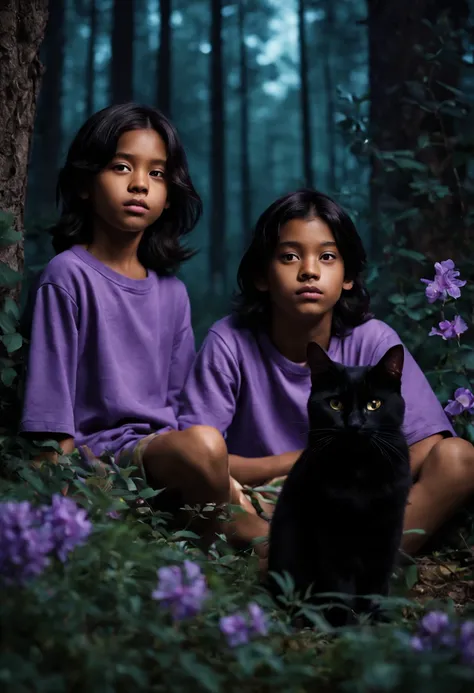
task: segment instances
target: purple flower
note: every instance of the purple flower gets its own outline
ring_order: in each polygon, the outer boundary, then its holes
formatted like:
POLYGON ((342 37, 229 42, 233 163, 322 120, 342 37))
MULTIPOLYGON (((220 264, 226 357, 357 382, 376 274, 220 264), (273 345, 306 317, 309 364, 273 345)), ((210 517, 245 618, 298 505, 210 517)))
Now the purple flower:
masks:
POLYGON ((421 638, 420 636, 413 636, 410 641, 413 650, 418 652, 423 651, 427 649, 431 649, 429 640, 425 638, 421 638))
POLYGON ((41 522, 41 513, 28 502, 23 502, 6 502, 0 503, 0 575, 4 582, 11 584, 17 583, 24 584, 29 578, 41 574, 49 563, 48 554, 52 548, 52 543, 49 531, 41 522))
POLYGON ((265 614, 261 607, 257 604, 252 602, 248 606, 250 628, 253 633, 264 636, 268 634, 268 628, 267 619, 265 614))
POLYGON ((247 643, 251 637, 260 635, 264 636, 268 634, 268 627, 266 615, 258 604, 252 602, 248 604, 246 613, 238 612, 234 614, 220 619, 220 630, 226 636, 227 644, 231 647, 235 647, 247 643))
POLYGON ((460 631, 460 644, 463 662, 467 664, 474 664, 474 621, 467 621, 462 624, 460 631))
POLYGON ((433 303, 438 299, 446 300, 448 295, 455 299, 459 298, 461 294, 460 287, 465 286, 466 281, 458 279, 460 272, 456 269, 453 261, 449 259, 445 261, 435 263, 435 276, 433 280, 425 279, 420 280, 427 285, 425 293, 429 303, 433 303))
POLYGON ((234 647, 245 644, 249 641, 249 631, 246 618, 241 613, 237 613, 233 615, 221 618, 219 623, 221 632, 225 635, 229 647, 234 647))
POLYGON ((470 414, 474 414, 474 396, 472 392, 466 388, 458 388, 454 394, 454 400, 449 400, 445 408, 445 412, 451 416, 456 416, 466 411, 470 414))
POLYGON ((185 560, 182 566, 176 565, 159 568, 158 573, 158 587, 152 594, 152 598, 161 602, 164 607, 169 608, 174 620, 178 621, 195 615, 201 611, 204 602, 209 594, 205 577, 198 564, 185 560))
POLYGON ((432 327, 429 336, 439 335, 445 340, 457 338, 468 329, 466 322, 457 314, 452 321, 446 320, 439 322, 439 328, 432 327))
POLYGON ((42 510, 42 518, 44 523, 49 529, 53 544, 53 549, 60 560, 64 562, 71 551, 77 546, 84 543, 92 529, 92 524, 87 518, 87 514, 85 510, 77 505, 72 499, 56 494, 52 498, 51 506, 44 506, 42 510))
POLYGON ((446 613, 438 611, 433 611, 424 616, 420 623, 423 634, 431 636, 436 636, 445 632, 449 627, 450 623, 448 615, 446 613))

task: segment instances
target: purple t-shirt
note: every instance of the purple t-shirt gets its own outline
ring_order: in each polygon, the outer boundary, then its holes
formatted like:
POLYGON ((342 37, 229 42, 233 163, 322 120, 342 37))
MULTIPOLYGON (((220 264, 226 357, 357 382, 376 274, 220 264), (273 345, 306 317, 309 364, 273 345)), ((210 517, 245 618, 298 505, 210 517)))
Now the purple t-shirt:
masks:
POLYGON ((162 277, 151 271, 144 280, 126 278, 105 265, 80 246, 75 246, 51 259, 40 278, 35 294, 21 431, 61 433, 75 438, 76 446, 88 445, 96 455, 106 451, 115 453, 146 435, 163 428, 177 429, 177 399, 195 354, 188 295, 182 282, 174 277, 162 277))
MULTIPOLYGON (((309 368, 286 359, 278 350, 264 331, 254 333, 247 329, 236 327, 232 317, 226 317, 212 326, 196 358, 180 399, 179 420, 180 430, 196 424, 212 425, 225 434, 229 453, 251 458, 278 454, 304 448, 307 442, 308 424, 307 403, 311 388, 309 368)), ((441 406, 423 373, 406 348, 402 382, 402 391, 406 402, 405 433, 409 445, 436 433, 455 434, 441 406)), ((350 366, 376 364, 390 347, 402 343, 395 331, 383 322, 373 319, 355 328, 344 340, 331 337, 328 353, 334 361, 350 366)))

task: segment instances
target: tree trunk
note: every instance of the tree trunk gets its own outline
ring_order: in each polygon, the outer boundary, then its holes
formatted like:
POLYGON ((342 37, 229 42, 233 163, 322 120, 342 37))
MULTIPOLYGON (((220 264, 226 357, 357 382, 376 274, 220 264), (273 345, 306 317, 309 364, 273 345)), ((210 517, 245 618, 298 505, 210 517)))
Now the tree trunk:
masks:
MULTIPOLYGON (((3 0, 0 6, 0 56, 0 93, 2 94, 0 114, 0 210, 13 213, 15 229, 23 234, 24 209, 27 178, 28 159, 42 70, 39 55, 39 51, 45 32, 48 15, 48 0, 3 0)), ((0 262, 6 263, 13 270, 21 271, 23 266, 23 240, 21 242, 6 248, 0 248, 0 262)), ((16 290, 11 289, 8 293, 13 296, 18 296, 16 290)), ((0 295, 5 296, 7 292, 3 289, 0 295)))
POLYGON ((326 0, 325 5, 325 11, 326 17, 324 25, 325 38, 323 55, 321 57, 323 64, 323 82, 325 87, 326 101, 326 132, 328 165, 328 189, 330 194, 334 194, 337 187, 335 124, 334 86, 331 70, 332 42, 334 40, 335 32, 334 0, 326 0))
MULTIPOLYGON (((416 170, 411 166, 395 166, 389 171, 378 155, 373 160, 371 182, 371 205, 373 233, 380 232, 382 219, 416 205, 420 211, 419 223, 403 221, 395 222, 392 230, 395 237, 406 236, 410 247, 433 257, 443 255, 454 257, 462 251, 462 239, 466 240, 464 232, 457 235, 452 232, 463 227, 463 204, 460 173, 453 160, 453 143, 456 138, 456 118, 435 106, 454 97, 440 82, 456 88, 460 84, 460 63, 441 51, 436 60, 425 57, 430 53, 435 54, 443 47, 426 21, 435 24, 446 12, 445 28, 448 33, 463 27, 468 17, 467 0, 369 0, 369 42, 372 142, 378 152, 415 151, 417 161, 427 165, 429 178, 449 188, 449 194, 442 199, 430 199, 422 194, 414 198, 412 184, 416 170), (421 137, 428 143, 420 146, 421 137)), ((461 40, 455 37, 450 39, 451 46, 461 54, 461 40)))
POLYGON ((111 99, 114 104, 124 103, 133 100, 133 57, 134 35, 134 0, 114 0, 113 11, 112 44, 111 77, 111 99))
POLYGON ((308 67, 307 50, 305 30, 305 5, 304 0, 298 0, 298 16, 299 38, 300 64, 300 84, 301 106, 302 128, 302 152, 303 172, 305 185, 309 187, 313 187, 312 154, 312 144, 310 118, 308 78, 308 67))
POLYGON ((89 14, 90 34, 88 43, 86 73, 86 116, 88 117, 94 113, 95 107, 94 97, 95 83, 95 54, 97 35, 97 28, 98 18, 96 0, 90 0, 90 10, 89 14))
POLYGON ((56 0, 50 4, 50 11, 40 57, 43 59, 44 69, 38 101, 36 121, 33 142, 31 167, 33 184, 28 195, 28 211, 38 219, 49 216, 55 208, 55 190, 60 160, 62 136, 62 90, 64 59, 65 27, 65 0, 56 0))
POLYGON ((240 138, 241 160, 241 218, 244 248, 246 248, 250 240, 252 230, 251 227, 251 189, 249 155, 249 125, 248 102, 248 77, 247 54, 245 39, 245 20, 246 4, 245 0, 240 0, 238 7, 239 47, 240 79, 240 138))
POLYGON ((169 117, 171 116, 171 25, 170 23, 172 10, 171 5, 171 0, 160 0, 160 39, 158 61, 158 108, 169 117))
POLYGON ((224 92, 222 58, 222 0, 211 0, 211 50, 210 99, 211 121, 211 159, 210 163, 211 199, 210 268, 212 292, 220 295, 224 292, 226 283, 227 273, 225 233, 226 212, 225 153, 224 92))

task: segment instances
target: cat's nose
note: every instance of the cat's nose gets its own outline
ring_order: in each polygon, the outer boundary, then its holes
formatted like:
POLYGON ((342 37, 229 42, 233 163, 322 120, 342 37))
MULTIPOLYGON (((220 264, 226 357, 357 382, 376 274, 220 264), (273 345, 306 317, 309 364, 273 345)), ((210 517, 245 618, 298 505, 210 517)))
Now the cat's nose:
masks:
POLYGON ((348 418, 346 424, 347 429, 353 432, 358 430, 362 427, 362 423, 363 423, 361 418, 358 414, 352 413, 348 418))

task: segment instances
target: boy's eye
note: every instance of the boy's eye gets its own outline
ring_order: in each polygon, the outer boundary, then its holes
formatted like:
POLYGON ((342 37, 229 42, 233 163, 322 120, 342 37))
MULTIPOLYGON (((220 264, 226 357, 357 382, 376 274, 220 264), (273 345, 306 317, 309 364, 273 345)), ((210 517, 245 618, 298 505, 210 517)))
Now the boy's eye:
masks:
POLYGON ((297 259, 297 255, 294 253, 286 253, 280 256, 283 261, 289 262, 292 261, 293 257, 297 259))
POLYGON ((164 172, 160 170, 155 170, 153 171, 152 171, 150 175, 151 175, 154 177, 160 178, 164 177, 164 172))
POLYGON ((381 407, 382 403, 383 402, 379 399, 373 399, 367 403, 366 408, 369 411, 375 411, 381 407))
POLYGON ((129 170, 129 168, 127 165, 123 164, 116 164, 113 166, 113 170, 122 171, 125 169, 129 170))
POLYGON ((331 398, 329 402, 330 408, 336 411, 342 411, 343 407, 343 405, 341 401, 336 398, 331 398))
POLYGON ((321 257, 321 259, 326 260, 332 260, 336 259, 336 255, 334 253, 326 252, 321 257))

